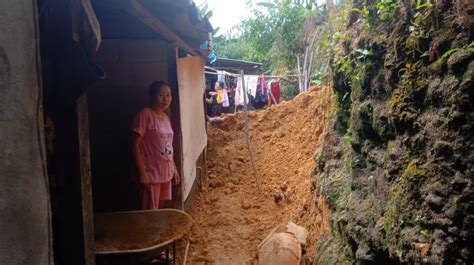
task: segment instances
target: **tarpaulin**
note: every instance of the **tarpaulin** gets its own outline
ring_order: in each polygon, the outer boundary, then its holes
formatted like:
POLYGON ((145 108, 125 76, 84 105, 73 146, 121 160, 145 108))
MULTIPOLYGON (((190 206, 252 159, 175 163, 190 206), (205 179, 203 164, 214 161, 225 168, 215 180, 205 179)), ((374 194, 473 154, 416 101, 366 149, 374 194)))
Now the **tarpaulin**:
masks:
POLYGON ((204 63, 200 56, 179 58, 177 64, 181 122, 183 151, 183 174, 182 178, 183 190, 183 201, 186 200, 196 179, 196 162, 207 144, 207 139, 204 108, 203 101, 203 96, 205 88, 204 63))

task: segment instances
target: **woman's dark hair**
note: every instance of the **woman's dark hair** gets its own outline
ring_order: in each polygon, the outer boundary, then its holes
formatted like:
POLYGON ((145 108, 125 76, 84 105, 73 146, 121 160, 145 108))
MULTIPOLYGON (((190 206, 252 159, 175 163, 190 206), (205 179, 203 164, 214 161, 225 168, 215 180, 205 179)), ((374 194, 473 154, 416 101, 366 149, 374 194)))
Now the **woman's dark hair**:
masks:
POLYGON ((165 86, 171 87, 167 82, 161 81, 156 81, 152 83, 151 84, 149 87, 149 95, 151 99, 155 98, 156 96, 159 92, 162 86, 167 85, 165 86))
POLYGON ((224 88, 224 84, 225 86, 224 82, 220 81, 218 82, 221 88, 224 88))

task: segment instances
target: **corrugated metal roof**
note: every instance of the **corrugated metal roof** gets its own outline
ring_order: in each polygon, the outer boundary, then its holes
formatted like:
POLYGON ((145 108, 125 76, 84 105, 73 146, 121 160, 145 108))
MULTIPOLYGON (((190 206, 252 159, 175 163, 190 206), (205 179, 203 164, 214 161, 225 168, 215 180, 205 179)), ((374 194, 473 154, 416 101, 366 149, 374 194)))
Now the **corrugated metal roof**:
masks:
MULTIPOLYGON (((165 25, 185 42, 190 46, 198 50, 200 45, 207 40, 209 40, 213 30, 212 26, 207 18, 200 16, 198 9, 192 0, 137 0, 143 7, 165 25)), ((99 16, 106 16, 112 13, 116 14, 118 10, 123 10, 130 14, 134 14, 134 7, 133 0, 92 0, 95 9, 99 16)), ((120 17, 116 17, 116 27, 121 27, 121 21, 120 17)), ((125 20, 124 23, 130 23, 125 20)), ((141 29, 146 31, 148 29, 141 29)), ((137 35, 136 33, 131 35, 137 35)))
POLYGON ((250 74, 259 74, 263 72, 263 64, 261 63, 242 60, 233 59, 225 58, 217 58, 217 60, 212 66, 213 68, 221 70, 235 71, 244 70, 245 73, 250 74))

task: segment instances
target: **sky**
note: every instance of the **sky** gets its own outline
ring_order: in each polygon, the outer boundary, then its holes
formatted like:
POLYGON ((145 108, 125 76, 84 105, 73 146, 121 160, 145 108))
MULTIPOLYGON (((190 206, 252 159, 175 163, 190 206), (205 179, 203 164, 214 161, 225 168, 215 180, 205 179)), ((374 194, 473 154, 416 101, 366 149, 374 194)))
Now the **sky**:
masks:
MULTIPOLYGON (((251 17, 252 15, 250 11, 245 4, 246 0, 194 0, 195 4, 199 7, 203 4, 207 2, 208 6, 208 10, 212 10, 213 14, 210 21, 214 29, 220 28, 216 35, 222 35, 228 32, 231 28, 233 26, 239 23, 243 19, 241 18, 251 17)), ((317 2, 320 4, 324 3, 324 0, 318 0, 317 2)))
POLYGON ((198 7, 207 1, 208 6, 208 10, 213 10, 213 14, 210 20, 211 23, 214 28, 221 28, 216 35, 221 35, 226 33, 233 26, 239 23, 244 17, 248 17, 251 15, 245 3, 245 0, 193 0, 198 7))

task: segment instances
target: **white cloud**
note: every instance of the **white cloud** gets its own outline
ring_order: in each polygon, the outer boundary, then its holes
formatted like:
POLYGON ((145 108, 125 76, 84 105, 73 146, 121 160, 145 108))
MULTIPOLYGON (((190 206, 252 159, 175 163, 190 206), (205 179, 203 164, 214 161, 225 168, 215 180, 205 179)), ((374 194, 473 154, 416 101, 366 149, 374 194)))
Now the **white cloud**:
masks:
MULTIPOLYGON (((253 15, 246 4, 246 0, 193 0, 198 7, 202 5, 207 2, 208 6, 208 10, 212 10, 213 14, 210 21, 214 29, 220 28, 217 35, 226 34, 233 26, 238 24, 243 18, 251 17, 253 15)), ((324 4, 325 0, 317 0, 318 4, 324 4)), ((261 1, 253 1, 256 2, 263 2, 261 1)))
POLYGON ((250 12, 246 5, 245 0, 194 0, 197 6, 201 6, 203 3, 207 2, 209 8, 207 9, 213 11, 213 14, 210 20, 211 23, 214 28, 220 28, 217 34, 218 35, 224 34, 228 31, 235 25, 239 23, 243 18, 250 16, 250 12))

